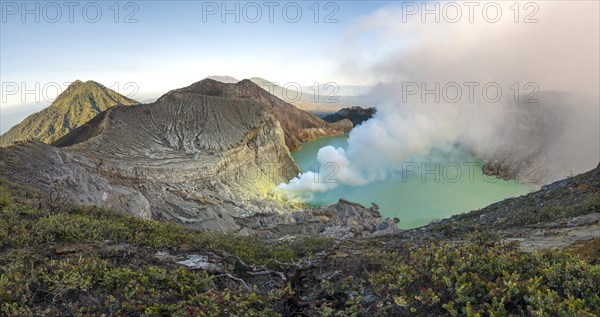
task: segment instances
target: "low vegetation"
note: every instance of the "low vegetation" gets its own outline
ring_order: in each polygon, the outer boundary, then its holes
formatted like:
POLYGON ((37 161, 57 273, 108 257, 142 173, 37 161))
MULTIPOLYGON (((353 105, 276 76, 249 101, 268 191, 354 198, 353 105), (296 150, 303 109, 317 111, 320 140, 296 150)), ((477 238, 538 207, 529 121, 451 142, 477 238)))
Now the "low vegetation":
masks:
POLYGON ((48 208, 9 183, 1 182, 0 190, 0 316, 363 316, 594 316, 600 313, 600 267, 566 251, 542 253, 523 253, 516 244, 497 243, 493 235, 473 235, 468 242, 457 244, 441 241, 407 243, 394 236, 341 242, 318 238, 299 238, 283 241, 273 241, 209 233, 199 233, 175 224, 142 220, 115 211, 93 208, 48 208), (158 252, 174 255, 200 254, 220 259, 218 268, 192 269, 168 259, 157 257, 158 252))
POLYGON ((409 315, 492 316, 594 316, 600 312, 600 267, 590 265, 573 255, 566 252, 539 254, 521 253, 515 245, 483 245, 475 243, 469 243, 458 247, 445 244, 418 246, 397 252, 383 253, 382 271, 374 273, 370 276, 375 292, 384 298, 380 311, 381 315, 409 315))

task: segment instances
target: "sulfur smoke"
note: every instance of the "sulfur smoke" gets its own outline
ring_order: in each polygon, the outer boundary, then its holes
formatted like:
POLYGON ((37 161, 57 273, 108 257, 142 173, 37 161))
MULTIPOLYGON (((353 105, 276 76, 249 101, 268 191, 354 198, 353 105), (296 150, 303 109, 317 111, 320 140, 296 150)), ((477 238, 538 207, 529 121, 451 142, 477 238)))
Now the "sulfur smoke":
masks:
MULTIPOLYGON (((319 150, 318 161, 322 164, 335 163, 338 183, 316 182, 313 172, 303 173, 289 183, 279 185, 278 190, 293 194, 327 191, 341 184, 360 185, 387 178, 391 171, 402 169, 402 162, 425 159, 434 149, 450 150, 458 146, 487 161, 498 161, 516 169, 523 161, 536 163, 535 179, 526 180, 540 185, 594 168, 600 160, 599 47, 599 2, 555 2, 545 1, 526 8, 521 2, 518 18, 510 7, 513 3, 498 2, 502 10, 502 17, 494 23, 485 20, 480 9, 485 3, 475 8, 472 24, 462 3, 463 14, 459 21, 450 24, 444 17, 444 2, 440 3, 440 23, 435 22, 435 15, 406 15, 407 6, 386 7, 359 21, 349 30, 340 54, 353 53, 341 58, 340 73, 348 78, 370 78, 377 82, 370 94, 378 110, 374 118, 357 127, 350 133, 347 151, 329 146, 319 150), (532 23, 522 23, 529 14, 532 23)), ((435 3, 426 3, 428 9, 435 10, 435 3)))

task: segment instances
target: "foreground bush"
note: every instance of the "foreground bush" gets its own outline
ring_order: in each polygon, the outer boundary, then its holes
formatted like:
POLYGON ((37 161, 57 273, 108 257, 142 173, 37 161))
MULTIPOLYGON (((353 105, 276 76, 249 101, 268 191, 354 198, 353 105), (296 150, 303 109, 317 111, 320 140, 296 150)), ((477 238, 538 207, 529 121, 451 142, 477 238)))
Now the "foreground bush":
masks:
POLYGON ((495 243, 493 234, 477 236, 465 244, 434 241, 412 244, 393 236, 336 243, 322 238, 298 238, 292 241, 279 242, 217 234, 195 232, 179 225, 138 219, 115 211, 92 208, 67 208, 51 211, 30 203, 10 186, 0 184, 0 316, 331 316, 594 316, 600 314, 600 266, 590 264, 567 251, 551 251, 544 253, 523 253, 516 244, 495 243), (223 266, 216 270, 189 269, 172 261, 158 259, 155 255, 158 251, 179 254, 192 253, 223 256, 223 266))
POLYGON ((461 246, 438 245, 434 244, 412 248, 400 253, 385 253, 382 270, 371 275, 371 280, 377 294, 384 298, 382 307, 386 314, 399 314, 414 315, 418 312, 425 312, 429 315, 472 316, 508 316, 512 315, 545 316, 594 316, 600 312, 600 267, 589 265, 578 257, 563 251, 531 254, 519 251, 516 245, 503 246, 499 245, 489 246, 471 243, 461 246))

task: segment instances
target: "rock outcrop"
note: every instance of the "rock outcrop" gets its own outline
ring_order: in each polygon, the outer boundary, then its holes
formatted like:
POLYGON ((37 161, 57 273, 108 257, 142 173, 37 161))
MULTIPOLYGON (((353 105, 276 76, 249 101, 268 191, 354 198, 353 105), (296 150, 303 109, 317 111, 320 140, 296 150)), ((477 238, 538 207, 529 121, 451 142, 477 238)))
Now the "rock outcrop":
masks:
POLYGON ((315 207, 287 214, 255 215, 245 219, 245 224, 246 228, 240 234, 251 234, 270 238, 278 236, 317 235, 328 237, 341 238, 348 238, 358 236, 368 236, 375 232, 388 233, 393 232, 392 228, 383 227, 377 227, 381 223, 381 217, 378 206, 373 204, 369 209, 359 204, 348 201, 344 199, 340 199, 336 204, 325 207, 315 207))
POLYGON ((340 121, 346 119, 350 120, 353 124, 355 126, 359 125, 373 117, 376 111, 376 108, 364 108, 355 106, 348 108, 344 108, 340 110, 335 113, 323 117, 323 120, 332 123, 340 121))

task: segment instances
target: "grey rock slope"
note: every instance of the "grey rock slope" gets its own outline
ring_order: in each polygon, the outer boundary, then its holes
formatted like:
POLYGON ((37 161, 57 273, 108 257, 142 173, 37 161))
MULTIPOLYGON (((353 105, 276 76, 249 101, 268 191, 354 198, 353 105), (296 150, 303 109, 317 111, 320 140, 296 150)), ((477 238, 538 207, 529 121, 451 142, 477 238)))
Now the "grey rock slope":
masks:
POLYGON ((295 150, 301 147, 301 144, 306 141, 321 137, 348 133, 353 127, 352 123, 348 120, 344 120, 334 123, 329 123, 278 98, 261 88, 250 80, 245 79, 235 84, 229 84, 209 79, 205 79, 187 87, 171 91, 159 98, 159 101, 172 98, 183 95, 190 94, 198 96, 210 96, 229 99, 248 99, 256 101, 262 104, 279 122, 284 132, 286 144, 290 150, 295 150))
POLYGON ((352 212, 350 217, 337 215, 337 209, 326 211, 328 222, 306 211, 297 211, 268 195, 277 184, 289 180, 300 172, 286 145, 286 141, 295 142, 300 140, 307 131, 317 130, 316 135, 331 133, 336 129, 327 130, 327 125, 269 95, 265 95, 260 88, 248 81, 243 81, 237 84, 225 84, 210 80, 204 80, 189 87, 168 92, 153 104, 111 108, 51 145, 35 142, 24 143, 0 149, 0 176, 45 193, 60 193, 72 204, 108 207, 131 213, 141 217, 180 222, 199 230, 246 233, 260 231, 265 235, 294 233, 289 229, 276 229, 294 226, 301 232, 321 233, 331 226, 346 231, 372 231, 379 219, 377 212, 367 212, 367 208, 352 205, 356 212, 352 212), (323 129, 310 125, 317 122, 323 129))

